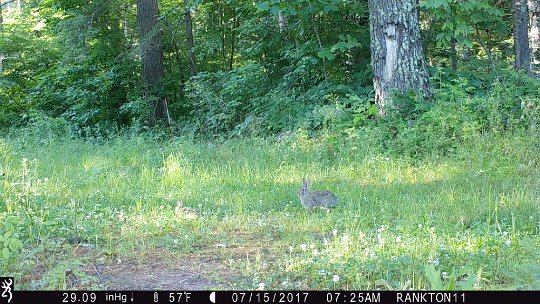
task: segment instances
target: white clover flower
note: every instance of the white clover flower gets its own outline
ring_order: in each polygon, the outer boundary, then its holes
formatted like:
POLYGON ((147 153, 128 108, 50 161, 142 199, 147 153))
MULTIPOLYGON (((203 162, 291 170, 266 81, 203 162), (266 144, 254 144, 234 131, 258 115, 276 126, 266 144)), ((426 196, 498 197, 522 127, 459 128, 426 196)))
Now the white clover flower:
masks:
POLYGON ((265 288, 265 284, 263 283, 259 283, 258 288, 258 290, 264 290, 265 288))
POLYGON ((302 251, 305 251, 307 246, 305 245, 307 244, 301 244, 300 247, 302 251))
POLYGON ((334 275, 332 280, 333 280, 334 283, 338 282, 340 279, 341 278, 337 275, 334 275))
POLYGON ((422 224, 418 224, 418 228, 421 229, 422 228, 422 224))
POLYGON ((334 229, 332 232, 332 233, 335 237, 337 234, 337 229, 334 229))
POLYGON ((371 253, 370 254, 370 258, 374 259, 375 258, 377 257, 375 253, 373 252, 371 253))
POLYGON ((396 238, 396 242, 400 243, 402 240, 401 236, 397 236, 396 238))
POLYGON ((292 247, 294 246, 289 246, 289 251, 291 254, 294 248, 292 247))
POLYGON ((503 236, 507 236, 508 234, 507 230, 506 232, 505 230, 503 233, 503 236))
POLYGON ((314 248, 313 253, 314 256, 318 256, 319 254, 319 252, 316 248, 315 250, 314 248))
POLYGON ((441 274, 443 279, 448 279, 449 277, 448 273, 446 272, 442 272, 441 274))
POLYGON ((511 244, 511 240, 509 239, 505 242, 506 246, 510 246, 511 244))
POLYGON ((315 245, 314 244, 310 244, 310 249, 314 249, 315 247, 315 245))
POLYGON ((433 262, 434 267, 435 266, 438 266, 439 264, 438 258, 437 260, 436 258, 433 262))

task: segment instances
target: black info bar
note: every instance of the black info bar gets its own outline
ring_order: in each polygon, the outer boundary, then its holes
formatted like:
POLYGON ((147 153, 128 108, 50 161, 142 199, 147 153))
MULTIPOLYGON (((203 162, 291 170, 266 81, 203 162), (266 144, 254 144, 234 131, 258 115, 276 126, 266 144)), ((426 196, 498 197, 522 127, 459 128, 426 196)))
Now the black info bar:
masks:
POLYGON ((109 291, 20 291, 12 290, 9 295, 4 292, 0 298, 0 303, 106 303, 110 304, 117 303, 142 303, 146 304, 157 303, 231 304, 272 303, 296 303, 317 304, 340 303, 488 303, 492 304, 501 303, 539 303, 540 297, 540 291, 109 291))

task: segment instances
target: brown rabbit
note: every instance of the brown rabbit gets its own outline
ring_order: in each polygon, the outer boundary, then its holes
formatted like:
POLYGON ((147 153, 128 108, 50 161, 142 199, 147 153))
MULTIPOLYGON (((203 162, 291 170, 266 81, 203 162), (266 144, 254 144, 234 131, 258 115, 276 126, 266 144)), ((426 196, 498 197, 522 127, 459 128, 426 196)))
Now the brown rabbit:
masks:
POLYGON ((337 202, 337 197, 332 193, 328 191, 317 191, 311 192, 308 190, 309 182, 303 178, 303 186, 299 190, 298 195, 300 199, 301 205, 305 208, 309 210, 313 210, 315 208, 319 208, 327 210, 336 206, 337 202))
POLYGON ((194 209, 189 207, 185 207, 184 208, 182 199, 181 199, 177 201, 177 205, 174 212, 176 216, 182 218, 190 220, 194 220, 198 218, 198 215, 197 210, 194 209))

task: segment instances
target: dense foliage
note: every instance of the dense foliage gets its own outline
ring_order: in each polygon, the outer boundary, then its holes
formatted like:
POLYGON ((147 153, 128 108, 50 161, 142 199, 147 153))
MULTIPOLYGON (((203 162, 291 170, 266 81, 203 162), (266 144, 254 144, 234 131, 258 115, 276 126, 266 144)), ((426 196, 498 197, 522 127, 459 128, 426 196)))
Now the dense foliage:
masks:
MULTIPOLYGON (((188 2, 164 0, 160 2, 160 23, 164 50, 165 76, 155 98, 167 98, 174 131, 206 137, 226 137, 276 134, 280 132, 303 130, 310 133, 330 130, 349 134, 375 129, 381 147, 408 154, 436 150, 445 154, 465 138, 487 131, 501 131, 534 126, 538 107, 539 82, 512 71, 511 3, 488 0, 420 0, 420 19, 423 42, 435 91, 435 99, 426 101, 414 96, 398 97, 403 105, 383 118, 376 118, 371 79, 367 1, 309 0, 273 0, 256 2, 240 0, 212 1, 197 0, 188 2), (193 22, 194 48, 198 75, 190 77, 185 32, 185 9, 190 9, 193 22)), ((48 122, 59 125, 71 135, 100 136, 119 130, 144 131, 149 124, 150 108, 145 100, 140 77, 140 40, 138 35, 135 4, 125 0, 97 1, 76 1, 41 0, 24 2, 20 11, 11 3, 3 8, 5 18, 0 37, 0 53, 3 57, 0 86, 0 125, 2 129, 48 122)))

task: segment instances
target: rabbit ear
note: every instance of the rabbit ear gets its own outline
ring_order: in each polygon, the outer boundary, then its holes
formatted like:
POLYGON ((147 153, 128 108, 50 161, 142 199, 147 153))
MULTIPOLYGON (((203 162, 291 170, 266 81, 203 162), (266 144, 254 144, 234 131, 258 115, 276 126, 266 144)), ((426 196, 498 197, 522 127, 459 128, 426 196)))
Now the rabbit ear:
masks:
POLYGON ((308 182, 304 177, 303 179, 303 185, 307 187, 308 183, 308 182))

